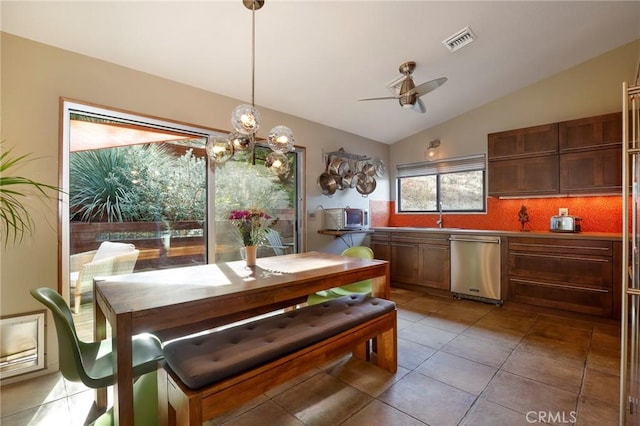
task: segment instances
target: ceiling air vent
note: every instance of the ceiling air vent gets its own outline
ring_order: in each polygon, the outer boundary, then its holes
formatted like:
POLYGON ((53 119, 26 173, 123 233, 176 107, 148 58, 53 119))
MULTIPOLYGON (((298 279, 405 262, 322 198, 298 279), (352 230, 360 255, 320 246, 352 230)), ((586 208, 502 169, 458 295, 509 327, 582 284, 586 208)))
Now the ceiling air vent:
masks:
POLYGON ((475 35, 469 27, 466 27, 442 42, 452 53, 459 49, 475 41, 476 37, 475 35))

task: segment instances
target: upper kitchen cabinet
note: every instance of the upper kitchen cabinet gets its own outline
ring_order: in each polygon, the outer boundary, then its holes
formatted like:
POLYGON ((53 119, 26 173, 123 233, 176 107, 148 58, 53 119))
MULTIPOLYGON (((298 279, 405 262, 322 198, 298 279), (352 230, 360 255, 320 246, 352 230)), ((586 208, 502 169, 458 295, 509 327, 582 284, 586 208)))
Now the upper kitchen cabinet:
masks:
POLYGON ((543 125, 488 134, 488 162, 489 196, 516 196, 558 194, 559 190, 558 149, 558 123, 543 125))
POLYGON ((551 124, 512 130, 488 134, 488 160, 501 160, 542 155, 558 154, 558 123, 551 124))
POLYGON ((566 153, 579 150, 618 147, 621 145, 622 133, 622 114, 619 112, 609 114, 567 121, 559 123, 559 141, 560 153, 566 153))
POLYGON ((620 193, 622 183, 621 171, 622 153, 622 113, 613 113, 603 115, 526 128, 488 134, 488 168, 489 196, 529 196, 563 194, 585 194, 620 193))
POLYGON ((606 193, 621 192, 622 178, 621 174, 622 166, 622 118, 621 113, 608 114, 563 122, 559 123, 560 169, 560 192, 572 194, 581 193, 606 193))

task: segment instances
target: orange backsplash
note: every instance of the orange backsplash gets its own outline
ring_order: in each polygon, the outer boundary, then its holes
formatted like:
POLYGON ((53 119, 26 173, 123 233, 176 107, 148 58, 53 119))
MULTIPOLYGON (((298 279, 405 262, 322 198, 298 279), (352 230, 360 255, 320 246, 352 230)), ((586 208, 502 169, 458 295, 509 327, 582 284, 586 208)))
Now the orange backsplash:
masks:
MULTIPOLYGON (((558 214, 558 208, 568 208, 570 215, 582 217, 582 232, 603 232, 620 233, 622 228, 622 196, 588 196, 581 197, 510 199, 500 199, 491 197, 487 198, 487 212, 480 214, 443 214, 444 227, 491 230, 519 231, 521 226, 518 218, 518 214, 522 206, 526 206, 530 221, 525 225, 525 229, 533 231, 549 231, 550 217, 558 214)), ((370 201, 371 227, 437 227, 438 214, 395 214, 395 201, 370 201)))

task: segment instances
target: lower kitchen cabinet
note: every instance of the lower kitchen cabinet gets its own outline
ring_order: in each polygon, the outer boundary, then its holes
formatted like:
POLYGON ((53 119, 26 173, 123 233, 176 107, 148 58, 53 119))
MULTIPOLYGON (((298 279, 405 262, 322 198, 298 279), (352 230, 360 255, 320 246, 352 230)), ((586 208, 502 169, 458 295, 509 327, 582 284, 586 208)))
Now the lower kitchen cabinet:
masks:
POLYGON ((450 247, 447 234, 447 239, 443 241, 432 239, 418 245, 418 285, 450 291, 450 247))
POLYGON ((413 243, 405 243, 393 242, 390 244, 391 254, 391 266, 390 264, 391 281, 401 282, 411 284, 419 284, 418 279, 418 264, 419 256, 418 245, 413 243))
POLYGON ((428 288, 450 290, 450 257, 449 234, 439 233, 399 233, 391 236, 390 246, 391 280, 395 282, 415 285, 428 288))
POLYGON ((617 298, 615 294, 620 269, 616 266, 619 259, 614 254, 614 242, 602 240, 590 240, 582 238, 569 239, 565 238, 514 238, 508 238, 508 299, 512 301, 567 310, 582 313, 607 317, 617 316, 617 308, 613 305, 617 298))
POLYGON ((390 248, 389 243, 390 233, 384 232, 375 231, 370 238, 370 247, 374 253, 374 258, 381 260, 389 261, 391 257, 390 254, 390 248))

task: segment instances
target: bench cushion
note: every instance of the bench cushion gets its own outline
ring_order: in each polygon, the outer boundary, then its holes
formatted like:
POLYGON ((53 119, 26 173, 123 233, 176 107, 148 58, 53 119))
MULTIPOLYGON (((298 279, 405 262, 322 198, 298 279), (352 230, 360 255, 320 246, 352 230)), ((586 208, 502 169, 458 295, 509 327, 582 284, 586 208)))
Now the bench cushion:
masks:
POLYGON ((355 294, 261 319, 207 334, 175 341, 166 345, 164 349, 165 361, 186 386, 192 389, 197 389, 256 367, 337 334, 395 309, 395 304, 391 301, 360 294, 355 294))

